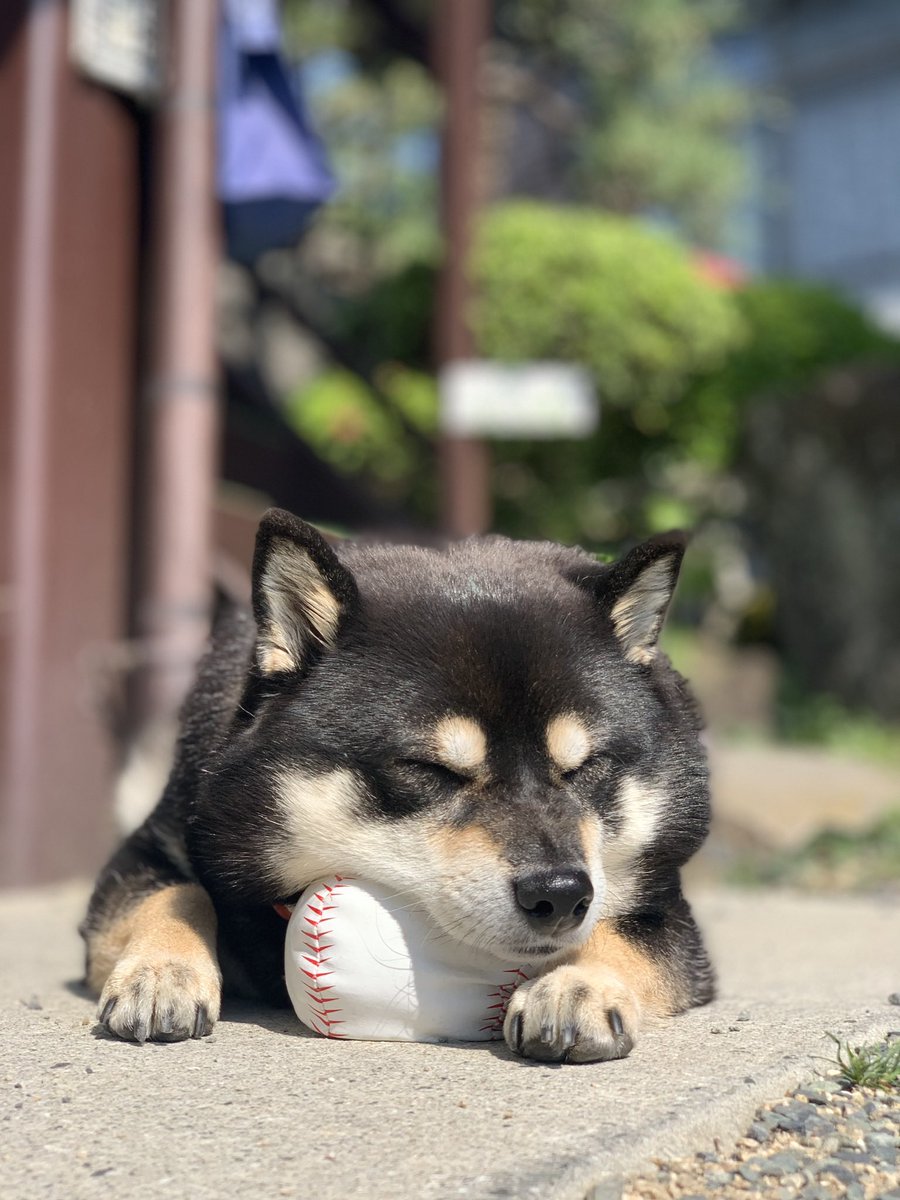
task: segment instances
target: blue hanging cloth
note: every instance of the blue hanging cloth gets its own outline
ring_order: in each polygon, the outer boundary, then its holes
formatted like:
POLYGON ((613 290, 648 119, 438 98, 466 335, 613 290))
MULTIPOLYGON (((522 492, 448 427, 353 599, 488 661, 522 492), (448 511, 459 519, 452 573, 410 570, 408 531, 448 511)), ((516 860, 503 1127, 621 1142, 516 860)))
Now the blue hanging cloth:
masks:
POLYGON ((336 186, 322 143, 311 128, 300 94, 289 76, 281 51, 281 32, 277 0, 223 0, 219 41, 217 189, 223 208, 226 246, 229 257, 249 265, 266 250, 295 245, 316 209, 331 197, 336 186))

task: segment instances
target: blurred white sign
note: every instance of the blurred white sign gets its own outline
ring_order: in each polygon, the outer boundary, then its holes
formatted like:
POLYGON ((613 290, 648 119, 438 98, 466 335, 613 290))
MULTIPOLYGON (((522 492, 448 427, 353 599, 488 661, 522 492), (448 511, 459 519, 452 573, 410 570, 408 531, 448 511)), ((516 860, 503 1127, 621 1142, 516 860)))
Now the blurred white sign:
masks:
POLYGON ((162 0, 71 0, 71 56, 76 65, 88 76, 114 89, 138 98, 152 97, 160 90, 162 79, 162 0))
POLYGON ((585 369, 571 364, 552 362, 539 362, 514 365, 465 360, 450 363, 441 370, 439 378, 441 430, 450 436, 523 439, 586 438, 598 427, 599 409, 591 377, 585 369))

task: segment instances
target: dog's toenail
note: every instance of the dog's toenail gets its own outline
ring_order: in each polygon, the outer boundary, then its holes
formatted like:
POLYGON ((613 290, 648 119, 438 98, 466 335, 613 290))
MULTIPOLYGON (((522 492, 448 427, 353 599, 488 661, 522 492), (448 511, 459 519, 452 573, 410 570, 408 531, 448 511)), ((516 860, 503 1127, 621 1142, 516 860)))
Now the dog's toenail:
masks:
POLYGON ((607 1011, 608 1020, 611 1028, 615 1036, 621 1036, 624 1032, 624 1025, 618 1009, 614 1008, 607 1011))
POLYGON ((202 1037, 207 1032, 208 1022, 208 1011, 205 1005, 199 1005, 196 1012, 192 1035, 193 1038, 198 1039, 202 1037))
POLYGON ((517 1053, 521 1054, 523 1049, 523 1024, 524 1026, 523 1013, 516 1013, 513 1019, 512 1032, 512 1039, 514 1048, 517 1053))

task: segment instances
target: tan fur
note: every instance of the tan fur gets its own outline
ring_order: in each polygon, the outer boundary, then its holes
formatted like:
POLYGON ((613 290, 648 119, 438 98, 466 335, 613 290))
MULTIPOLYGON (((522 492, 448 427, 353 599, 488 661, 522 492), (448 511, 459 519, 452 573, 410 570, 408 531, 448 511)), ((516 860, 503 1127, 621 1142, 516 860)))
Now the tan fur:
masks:
POLYGON ((590 736, 584 724, 575 713, 560 714, 550 720, 546 732, 546 744, 551 758, 562 771, 570 771, 578 768, 584 762, 591 750, 590 736))
POLYGON ((258 659, 261 671, 268 673, 296 669, 301 665, 307 649, 303 634, 325 645, 331 645, 336 638, 341 612, 340 605, 324 583, 313 561, 306 552, 285 539, 280 539, 262 576, 261 587, 270 608, 270 620, 260 632, 258 659), (304 619, 298 622, 298 614, 304 619))
POLYGON ((584 854, 584 859, 590 877, 596 883, 601 879, 603 870, 600 851, 602 843, 603 831, 602 820, 594 813, 582 817, 578 824, 580 839, 584 854))
POLYGON ((483 766, 486 758, 487 748, 486 738, 484 732, 478 723, 472 719, 464 716, 451 716, 443 719, 435 726, 431 738, 432 749, 440 762, 451 770, 466 772, 483 766))
POLYGON ((504 1027, 505 1038, 517 1051, 527 1046, 531 1056, 584 1062, 622 1057, 630 1051, 648 1015, 668 1016, 684 1008, 675 983, 668 974, 605 922, 600 922, 585 944, 567 956, 567 960, 519 987, 510 1002, 504 1027))
MULTIPOLYGON (((259 662, 260 668, 264 674, 271 674, 279 672, 292 670, 295 664, 293 658, 283 647, 266 642, 260 644, 259 655, 259 662)), ((270 631, 269 638, 273 636, 270 631)))
POLYGON ((470 865, 473 859, 479 857, 490 858, 498 871, 507 865, 499 844, 484 826, 472 824, 459 828, 443 826, 436 829, 431 836, 431 841, 443 858, 450 860, 457 859, 462 860, 464 864, 470 865))
POLYGON ((587 942, 570 956, 569 961, 579 966, 589 974, 594 971, 611 972, 618 976, 637 997, 643 1011, 659 1016, 668 1016, 680 1011, 686 1001, 679 993, 677 983, 660 965, 649 958, 638 948, 616 931, 608 921, 600 921, 587 942))
POLYGON ((425 843, 424 820, 410 820, 398 826, 363 819, 361 815, 362 793, 360 781, 352 771, 338 769, 318 775, 298 770, 281 772, 276 778, 275 793, 285 840, 273 843, 270 867, 273 884, 280 893, 287 894, 305 887, 312 880, 336 873, 375 879, 401 887, 430 877, 433 869, 425 843))
POLYGON ((205 890, 197 884, 178 884, 163 888, 140 900, 102 932, 90 936, 87 981, 92 990, 100 993, 100 1013, 114 1002, 106 1024, 121 1036, 132 1036, 134 1029, 142 1024, 152 1037, 163 1018, 171 1024, 168 1034, 177 1028, 191 1030, 198 1007, 204 1008, 213 1023, 219 1015, 221 980, 215 949, 217 923, 212 904, 205 890))
POLYGON ((89 935, 86 976, 87 987, 98 996, 108 977, 127 946, 132 930, 131 912, 130 911, 102 929, 89 935))
POLYGON ((625 648, 627 660, 636 663, 647 663, 653 659, 656 653, 656 641, 672 591, 672 564, 670 558, 663 558, 645 568, 625 594, 613 606, 611 614, 615 632, 625 648))

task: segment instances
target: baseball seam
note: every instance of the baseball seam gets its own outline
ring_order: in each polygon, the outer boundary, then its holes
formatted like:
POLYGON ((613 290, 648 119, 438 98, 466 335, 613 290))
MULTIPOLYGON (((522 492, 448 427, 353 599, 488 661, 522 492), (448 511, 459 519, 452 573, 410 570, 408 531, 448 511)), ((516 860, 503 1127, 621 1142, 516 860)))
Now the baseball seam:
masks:
POLYGON ((336 876, 333 884, 325 883, 306 904, 303 917, 306 927, 302 934, 307 952, 300 955, 299 969, 307 978, 305 989, 308 1000, 308 1019, 313 1029, 322 1036, 340 1040, 346 1036, 335 1027, 346 1023, 339 1018, 341 1001, 335 990, 335 984, 325 982, 334 972, 327 967, 331 960, 325 954, 334 945, 326 940, 331 936, 331 926, 346 877, 336 876))
POLYGON ((488 1004, 483 1023, 480 1028, 480 1032, 490 1033, 492 1037, 498 1038, 502 1036, 504 1022, 511 997, 520 984, 531 978, 520 968, 505 969, 504 974, 512 978, 499 984, 496 991, 490 993, 488 999, 493 1002, 488 1004))

